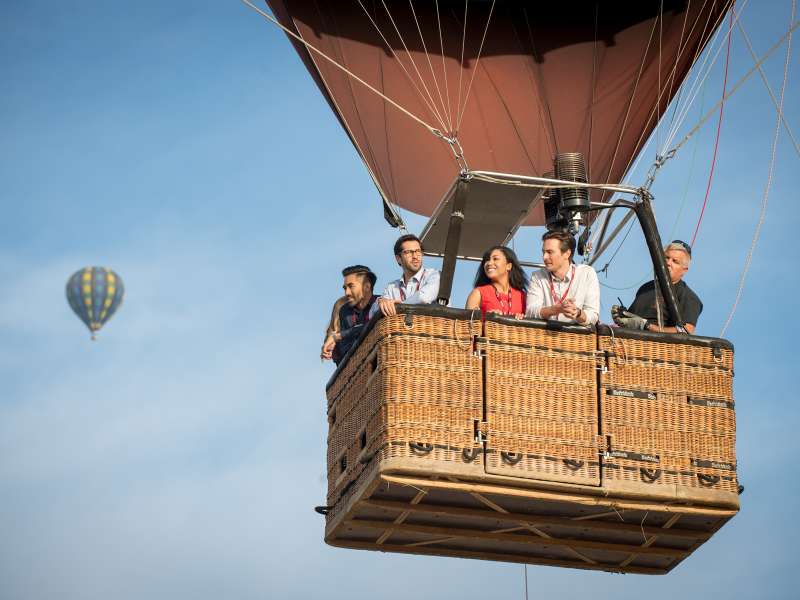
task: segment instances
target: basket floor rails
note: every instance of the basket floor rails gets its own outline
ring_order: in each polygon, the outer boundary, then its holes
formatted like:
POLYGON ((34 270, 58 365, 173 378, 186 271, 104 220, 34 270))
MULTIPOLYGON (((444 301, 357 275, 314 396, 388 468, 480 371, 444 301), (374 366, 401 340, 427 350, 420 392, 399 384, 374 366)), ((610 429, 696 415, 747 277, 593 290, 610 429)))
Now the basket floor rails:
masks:
POLYGON ((667 574, 738 512, 734 405, 732 395, 733 347, 720 339, 626 331, 604 327, 593 329, 541 321, 520 321, 491 315, 483 323, 478 312, 427 306, 399 306, 399 315, 374 320, 328 382, 328 490, 325 541, 334 546, 401 553, 449 556, 644 574, 667 574))

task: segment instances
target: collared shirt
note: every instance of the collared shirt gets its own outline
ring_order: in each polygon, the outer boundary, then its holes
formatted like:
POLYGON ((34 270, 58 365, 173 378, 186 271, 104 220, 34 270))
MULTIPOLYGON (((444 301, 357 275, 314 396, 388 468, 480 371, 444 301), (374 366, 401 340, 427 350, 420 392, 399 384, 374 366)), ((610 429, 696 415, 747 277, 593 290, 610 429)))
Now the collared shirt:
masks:
MULTIPOLYGON (((564 298, 572 299, 578 308, 585 313, 586 320, 584 324, 588 325, 596 323, 599 317, 600 301, 600 294, 598 277, 591 266, 577 263, 574 267, 574 280, 572 266, 567 272, 564 278, 560 280, 553 276, 544 268, 538 270, 533 273, 527 294, 526 317, 531 318, 541 318, 541 308, 552 306, 564 298)), ((556 320, 575 323, 575 321, 559 313, 556 320)))
POLYGON ((421 268, 416 274, 411 277, 406 284, 402 277, 389 283, 384 290, 383 297, 394 300, 398 300, 405 304, 430 304, 435 302, 438 296, 440 280, 440 274, 438 270, 431 268, 421 268))

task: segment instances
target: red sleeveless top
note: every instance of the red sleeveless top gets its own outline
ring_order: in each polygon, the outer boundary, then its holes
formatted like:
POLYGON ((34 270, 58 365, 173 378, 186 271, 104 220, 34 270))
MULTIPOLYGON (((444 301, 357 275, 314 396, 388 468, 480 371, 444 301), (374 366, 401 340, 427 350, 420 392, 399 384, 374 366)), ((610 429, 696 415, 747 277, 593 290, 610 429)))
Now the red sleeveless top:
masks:
POLYGON ((481 301, 480 307, 484 318, 488 311, 496 310, 505 315, 509 315, 524 314, 526 307, 526 297, 522 291, 512 288, 509 289, 509 293, 505 294, 499 293, 493 285, 489 284, 478 287, 480 293, 481 301))

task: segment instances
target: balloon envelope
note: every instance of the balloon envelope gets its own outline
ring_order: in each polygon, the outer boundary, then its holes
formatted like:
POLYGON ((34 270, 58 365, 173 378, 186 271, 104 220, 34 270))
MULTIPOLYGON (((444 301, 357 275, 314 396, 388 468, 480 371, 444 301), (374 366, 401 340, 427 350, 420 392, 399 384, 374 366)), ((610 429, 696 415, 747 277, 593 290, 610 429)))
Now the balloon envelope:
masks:
POLYGON ((92 337, 114 314, 122 302, 124 295, 124 286, 120 277, 110 269, 103 267, 86 267, 72 274, 66 285, 66 295, 71 308, 92 333, 92 337))
MULTIPOLYGON (((723 18, 731 1, 640 0, 636 2, 574 0, 569 2, 521 1, 418 1, 266 0, 283 25, 426 122, 449 135, 457 134, 470 169, 535 176, 551 171, 555 153, 580 152, 586 157, 589 180, 594 183, 620 183, 692 66, 723 18)), ((291 41, 367 166, 384 198, 415 213, 430 216, 460 171, 449 145, 295 39, 291 41)), ((530 214, 527 224, 543 224, 541 205, 530 214)))

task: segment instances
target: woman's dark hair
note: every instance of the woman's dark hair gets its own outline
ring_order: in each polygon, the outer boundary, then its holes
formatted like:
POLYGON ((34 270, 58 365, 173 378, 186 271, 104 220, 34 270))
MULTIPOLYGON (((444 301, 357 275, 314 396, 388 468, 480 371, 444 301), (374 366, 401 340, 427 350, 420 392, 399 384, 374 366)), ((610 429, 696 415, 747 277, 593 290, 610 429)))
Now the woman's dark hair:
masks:
POLYGON ((484 270, 485 265, 494 250, 502 251, 507 261, 513 266, 509 272, 509 286, 523 292, 527 292, 528 283, 526 275, 522 268, 514 251, 507 247, 498 245, 490 248, 484 253, 474 281, 474 287, 478 287, 492 283, 489 279, 484 270))

